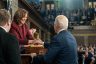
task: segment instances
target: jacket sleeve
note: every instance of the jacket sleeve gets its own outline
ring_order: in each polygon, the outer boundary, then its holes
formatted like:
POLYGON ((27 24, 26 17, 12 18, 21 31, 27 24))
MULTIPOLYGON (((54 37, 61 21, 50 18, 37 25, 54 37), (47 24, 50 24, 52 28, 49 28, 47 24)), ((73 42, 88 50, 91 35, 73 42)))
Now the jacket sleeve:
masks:
POLYGON ((52 41, 49 45, 47 49, 48 49, 45 55, 43 56, 37 56, 33 58, 33 63, 34 63, 38 62, 42 64, 43 63, 47 64, 51 64, 54 60, 54 58, 58 55, 56 54, 61 53, 59 52, 61 47, 59 45, 58 43, 57 45, 58 41, 54 40, 52 40, 52 41))
MULTIPOLYGON (((44 59, 45 63, 49 64, 53 62, 58 53, 61 53, 59 52, 61 48, 58 44, 51 42, 51 43, 48 47, 47 53, 44 55, 44 59)), ((60 42, 57 41, 53 41, 58 43, 60 42)))
POLYGON ((44 48, 48 48, 50 45, 50 43, 46 42, 44 42, 44 48))

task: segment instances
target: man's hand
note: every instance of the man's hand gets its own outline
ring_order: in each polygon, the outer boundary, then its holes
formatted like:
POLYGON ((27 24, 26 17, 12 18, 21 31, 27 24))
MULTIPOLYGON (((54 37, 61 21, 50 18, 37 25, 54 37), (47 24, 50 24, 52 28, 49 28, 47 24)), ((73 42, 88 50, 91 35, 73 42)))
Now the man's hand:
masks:
POLYGON ((28 44, 34 44, 34 40, 28 40, 28 44))
POLYGON ((33 44, 44 45, 44 42, 40 39, 35 39, 34 42, 35 43, 33 44))
POLYGON ((28 40, 28 44, 40 45, 44 45, 44 42, 40 39, 35 39, 33 40, 28 40))

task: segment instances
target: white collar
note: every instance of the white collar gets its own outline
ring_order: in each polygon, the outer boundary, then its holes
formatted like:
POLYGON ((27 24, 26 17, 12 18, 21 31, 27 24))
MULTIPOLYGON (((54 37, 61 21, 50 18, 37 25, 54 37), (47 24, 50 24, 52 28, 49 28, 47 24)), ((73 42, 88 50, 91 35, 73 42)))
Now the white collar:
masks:
POLYGON ((0 26, 0 27, 6 31, 7 33, 7 30, 2 26, 0 26))
POLYGON ((62 29, 58 31, 57 34, 58 34, 62 31, 66 29, 62 29))

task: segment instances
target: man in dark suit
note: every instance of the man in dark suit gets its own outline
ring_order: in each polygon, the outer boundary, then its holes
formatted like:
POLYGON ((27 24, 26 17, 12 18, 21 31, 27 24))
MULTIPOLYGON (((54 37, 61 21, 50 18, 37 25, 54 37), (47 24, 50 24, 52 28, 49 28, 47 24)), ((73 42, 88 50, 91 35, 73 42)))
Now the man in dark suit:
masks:
POLYGON ((48 51, 47 51, 45 55, 41 56, 43 55, 38 56, 38 54, 36 57, 36 54, 31 54, 32 58, 33 56, 33 62, 32 60, 33 64, 43 64, 41 63, 48 64, 78 64, 77 53, 77 46, 76 41, 72 34, 71 33, 67 31, 68 25, 68 21, 67 17, 66 17, 63 15, 58 15, 55 20, 54 25, 54 29, 57 34, 53 37, 50 44, 48 45, 47 43, 44 43, 44 46, 47 47, 48 51), (45 45, 47 44, 47 46, 45 45))
POLYGON ((10 18, 11 20, 10 16, 11 17, 7 10, 1 9, 0 10, 0 64, 20 64, 21 63, 20 60, 19 47, 19 45, 17 39, 13 36, 8 33, 11 26, 11 22, 10 18))

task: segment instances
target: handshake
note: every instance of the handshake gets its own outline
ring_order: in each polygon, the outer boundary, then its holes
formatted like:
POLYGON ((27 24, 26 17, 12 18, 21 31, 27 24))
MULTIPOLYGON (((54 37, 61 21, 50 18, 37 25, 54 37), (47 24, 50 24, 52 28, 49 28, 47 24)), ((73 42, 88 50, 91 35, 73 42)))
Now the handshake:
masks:
POLYGON ((28 44, 39 45, 44 45, 44 42, 40 39, 35 39, 33 40, 28 40, 28 44))
POLYGON ((33 28, 29 30, 29 31, 34 39, 35 40, 28 40, 28 44, 39 45, 43 45, 44 43, 39 37, 39 33, 36 32, 36 29, 33 28))

